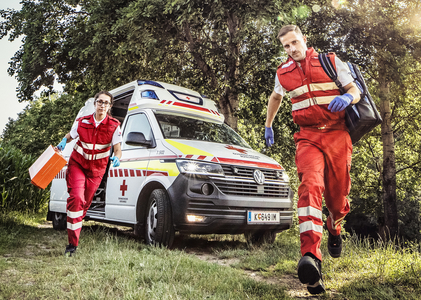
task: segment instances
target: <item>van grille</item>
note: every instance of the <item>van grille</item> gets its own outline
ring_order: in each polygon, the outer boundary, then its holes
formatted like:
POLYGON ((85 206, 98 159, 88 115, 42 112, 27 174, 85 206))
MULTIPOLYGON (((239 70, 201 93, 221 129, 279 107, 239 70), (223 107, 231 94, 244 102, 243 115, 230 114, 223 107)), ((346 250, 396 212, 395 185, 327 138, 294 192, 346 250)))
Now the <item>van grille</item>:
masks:
POLYGON ((260 169, 263 173, 265 177, 265 182, 262 186, 256 183, 253 177, 253 172, 258 168, 249 168, 241 166, 221 165, 224 171, 225 177, 211 177, 214 183, 222 193, 229 195, 263 197, 289 198, 289 187, 282 177, 278 178, 277 175, 277 170, 267 169, 260 169))

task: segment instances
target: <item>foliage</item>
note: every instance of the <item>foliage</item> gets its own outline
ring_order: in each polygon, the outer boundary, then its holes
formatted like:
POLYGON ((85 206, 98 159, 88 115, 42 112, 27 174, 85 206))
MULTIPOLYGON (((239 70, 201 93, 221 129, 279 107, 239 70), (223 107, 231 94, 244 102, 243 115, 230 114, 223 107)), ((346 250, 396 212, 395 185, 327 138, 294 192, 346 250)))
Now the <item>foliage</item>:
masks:
POLYGON ((42 190, 32 185, 28 171, 30 167, 35 160, 34 156, 22 154, 21 151, 2 142, 0 145, 0 168, 3 172, 0 172, 0 211, 6 212, 10 211, 37 212, 41 209, 44 208, 49 198, 49 189, 42 190))
POLYGON ((86 99, 82 98, 82 96, 74 97, 64 94, 62 95, 55 94, 48 96, 45 95, 32 102, 20 113, 15 121, 10 119, 3 133, 3 143, 12 146, 26 154, 31 154, 38 157, 49 145, 54 145, 58 144, 64 135, 70 131, 71 126, 78 111, 86 99))
POLYGON ((92 94, 103 88, 110 89, 133 80, 145 78, 165 81, 193 88, 219 101, 221 109, 231 127, 236 128, 240 94, 247 94, 250 98, 258 99, 262 91, 266 91, 273 82, 273 58, 279 51, 280 45, 273 41, 276 37, 276 28, 296 16, 306 17, 306 8, 297 9, 299 1, 267 0, 263 1, 245 0, 216 1, 186 0, 162 1, 152 0, 111 0, 88 1, 66 0, 44 0, 36 2, 24 0, 20 11, 0 11, 5 21, 0 24, 0 39, 10 32, 12 40, 24 35, 24 45, 13 57, 9 73, 17 76, 19 83, 19 97, 21 101, 33 99, 33 93, 44 85, 51 88, 54 76, 65 85, 65 92, 86 91, 92 94), (280 13, 284 21, 277 21, 280 13))

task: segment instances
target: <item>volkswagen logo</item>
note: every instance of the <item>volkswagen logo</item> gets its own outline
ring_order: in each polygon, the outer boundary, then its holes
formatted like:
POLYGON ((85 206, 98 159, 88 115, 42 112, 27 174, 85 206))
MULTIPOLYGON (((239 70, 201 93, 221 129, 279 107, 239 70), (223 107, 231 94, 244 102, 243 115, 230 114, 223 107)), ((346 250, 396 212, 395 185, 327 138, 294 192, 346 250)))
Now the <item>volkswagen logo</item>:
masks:
POLYGON ((263 172, 259 170, 255 170, 253 173, 253 177, 257 184, 261 185, 264 184, 265 180, 265 178, 263 172))

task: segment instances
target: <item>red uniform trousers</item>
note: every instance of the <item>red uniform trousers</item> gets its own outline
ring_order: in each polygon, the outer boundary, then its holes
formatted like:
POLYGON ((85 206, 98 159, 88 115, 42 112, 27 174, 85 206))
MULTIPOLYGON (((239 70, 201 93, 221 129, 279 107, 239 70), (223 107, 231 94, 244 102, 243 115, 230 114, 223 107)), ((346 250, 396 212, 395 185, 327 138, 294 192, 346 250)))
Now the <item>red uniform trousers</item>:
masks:
POLYGON ((67 228, 69 245, 70 244, 78 247, 79 238, 83 219, 92 202, 94 194, 98 188, 102 180, 102 176, 92 177, 87 176, 82 167, 76 162, 71 159, 67 169, 66 178, 69 196, 67 200, 67 228))
POLYGON ((309 252, 316 256, 318 259, 322 260, 322 255, 320 249, 323 230, 322 209, 322 197, 324 196, 326 206, 329 211, 329 215, 327 219, 327 228, 334 235, 339 235, 341 231, 341 222, 350 209, 349 201, 346 197, 350 192, 351 181, 349 173, 351 165, 352 143, 348 132, 343 130, 312 129, 301 128, 300 132, 294 134, 294 138, 296 145, 296 163, 298 175, 301 183, 298 189, 298 212, 300 232, 301 248, 302 256, 309 252))

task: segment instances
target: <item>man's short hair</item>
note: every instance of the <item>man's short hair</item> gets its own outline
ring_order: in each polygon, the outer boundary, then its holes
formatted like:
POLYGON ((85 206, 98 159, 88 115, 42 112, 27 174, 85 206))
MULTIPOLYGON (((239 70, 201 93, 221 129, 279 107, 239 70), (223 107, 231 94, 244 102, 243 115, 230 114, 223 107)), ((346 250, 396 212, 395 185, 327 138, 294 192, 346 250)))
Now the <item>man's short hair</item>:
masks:
POLYGON ((279 39, 285 35, 289 32, 294 31, 298 34, 302 36, 304 36, 303 35, 299 27, 295 25, 284 25, 280 30, 277 37, 279 39))

